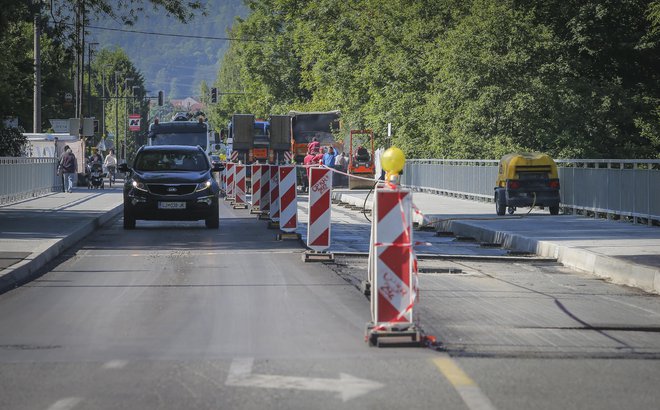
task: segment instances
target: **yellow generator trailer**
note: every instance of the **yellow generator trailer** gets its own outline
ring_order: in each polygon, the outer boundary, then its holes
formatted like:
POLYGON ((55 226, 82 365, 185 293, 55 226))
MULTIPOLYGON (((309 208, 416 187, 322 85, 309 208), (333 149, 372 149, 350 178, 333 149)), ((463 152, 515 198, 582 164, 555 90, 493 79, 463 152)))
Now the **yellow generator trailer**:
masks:
POLYGON ((497 215, 504 215, 507 210, 509 214, 513 214, 517 207, 548 207, 551 215, 557 215, 559 211, 560 196, 559 192, 560 186, 556 163, 548 155, 539 153, 513 153, 503 156, 500 162, 494 196, 497 215))

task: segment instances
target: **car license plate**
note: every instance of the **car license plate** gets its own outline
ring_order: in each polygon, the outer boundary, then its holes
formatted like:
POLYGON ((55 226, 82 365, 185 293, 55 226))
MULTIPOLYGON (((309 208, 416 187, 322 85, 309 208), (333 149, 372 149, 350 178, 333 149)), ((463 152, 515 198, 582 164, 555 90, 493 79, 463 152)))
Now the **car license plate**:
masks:
POLYGON ((162 202, 158 202, 158 208, 161 209, 185 209, 186 207, 186 203, 184 202, 164 202, 160 201, 162 202))

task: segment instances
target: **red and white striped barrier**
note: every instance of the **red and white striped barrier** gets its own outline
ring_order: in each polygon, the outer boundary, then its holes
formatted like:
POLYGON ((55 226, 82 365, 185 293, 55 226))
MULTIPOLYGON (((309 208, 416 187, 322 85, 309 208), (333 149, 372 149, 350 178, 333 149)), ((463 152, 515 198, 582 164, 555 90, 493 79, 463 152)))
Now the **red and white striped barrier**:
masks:
POLYGON ((220 188, 221 192, 226 195, 226 163, 225 166, 218 176, 220 176, 219 180, 220 188))
POLYGON ((235 180, 234 193, 235 198, 234 203, 234 208, 239 207, 247 207, 246 200, 246 169, 245 165, 240 164, 236 164, 234 167, 235 180))
POLYGON ((279 191, 280 213, 280 229, 285 232, 289 233, 294 232, 297 228, 297 202, 296 179, 296 169, 295 165, 284 165, 279 167, 279 191))
POLYGON ((313 167, 309 169, 310 173, 309 206, 309 219, 307 233, 307 246, 314 251, 322 251, 330 247, 331 203, 332 173, 328 168, 313 167))
POLYGON ((226 197, 230 200, 234 200, 235 196, 234 191, 235 166, 237 164, 231 163, 227 163, 226 168, 227 172, 226 181, 226 197))
POLYGON ((370 248, 370 267, 372 279, 372 309, 373 331, 381 331, 405 324, 413 325, 413 307, 417 297, 417 288, 414 276, 415 257, 413 250, 412 195, 410 191, 390 184, 379 184, 376 189, 374 204, 374 226, 370 248))
POLYGON ((260 207, 260 211, 264 214, 268 215, 270 210, 270 171, 271 165, 261 165, 261 184, 260 207))
POLYGON ((259 164, 251 164, 251 199, 250 203, 252 212, 260 210, 261 188, 261 180, 262 166, 259 164))
POLYGON ((270 208, 269 217, 271 221, 275 222, 279 222, 280 218, 280 212, 279 189, 279 166, 273 164, 270 168, 270 191, 269 195, 270 199, 270 208))

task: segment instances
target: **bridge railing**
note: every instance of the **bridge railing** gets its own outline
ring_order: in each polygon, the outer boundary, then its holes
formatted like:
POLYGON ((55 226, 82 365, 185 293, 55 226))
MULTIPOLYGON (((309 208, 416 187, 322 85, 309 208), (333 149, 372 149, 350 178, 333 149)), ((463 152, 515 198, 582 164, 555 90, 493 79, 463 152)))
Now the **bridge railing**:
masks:
POLYGON ((48 193, 62 190, 62 178, 56 175, 58 160, 54 158, 0 157, 0 204, 4 204, 42 195, 48 193))
MULTIPOLYGON (((650 224, 660 222, 660 160, 571 159, 557 160, 561 187, 560 191, 561 203, 564 213, 576 213, 609 218, 622 218, 650 224)), ((402 183, 417 191, 428 192, 479 201, 493 202, 499 160, 490 160, 419 159, 406 161, 402 183)))

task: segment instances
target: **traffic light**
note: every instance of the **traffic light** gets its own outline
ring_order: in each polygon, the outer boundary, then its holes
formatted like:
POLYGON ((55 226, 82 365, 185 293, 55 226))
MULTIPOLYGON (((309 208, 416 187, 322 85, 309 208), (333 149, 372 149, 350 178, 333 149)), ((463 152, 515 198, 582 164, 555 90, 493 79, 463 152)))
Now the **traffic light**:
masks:
POLYGON ((211 103, 217 103, 217 98, 218 94, 217 92, 217 88, 213 87, 215 88, 211 88, 211 103))
POLYGON ((158 106, 163 106, 164 99, 163 95, 163 91, 162 90, 158 92, 158 106))

